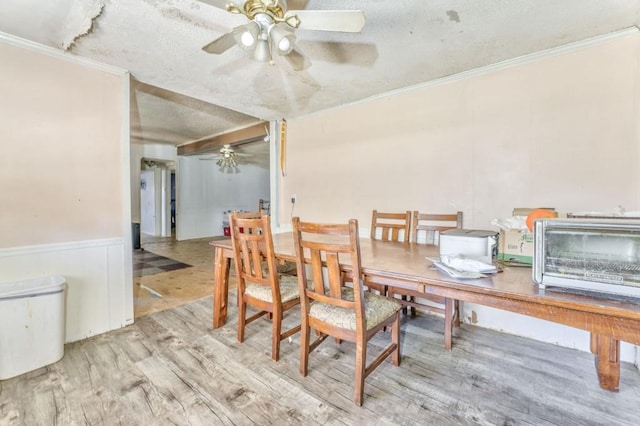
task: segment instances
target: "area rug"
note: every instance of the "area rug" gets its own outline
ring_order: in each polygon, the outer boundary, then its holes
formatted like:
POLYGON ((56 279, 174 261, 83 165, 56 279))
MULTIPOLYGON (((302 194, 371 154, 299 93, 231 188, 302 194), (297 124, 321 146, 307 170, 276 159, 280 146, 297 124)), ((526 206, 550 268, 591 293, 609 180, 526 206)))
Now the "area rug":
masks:
POLYGON ((133 255, 133 277, 140 277, 187 268, 193 266, 188 264, 165 257, 143 250, 136 250, 133 255))

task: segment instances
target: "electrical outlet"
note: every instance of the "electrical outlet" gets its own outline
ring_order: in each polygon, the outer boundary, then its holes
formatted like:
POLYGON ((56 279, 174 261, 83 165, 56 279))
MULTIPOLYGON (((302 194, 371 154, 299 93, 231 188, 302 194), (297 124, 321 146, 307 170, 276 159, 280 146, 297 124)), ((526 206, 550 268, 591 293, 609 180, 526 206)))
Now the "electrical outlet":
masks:
POLYGON ((297 199, 297 198, 296 194, 292 194, 291 197, 291 203, 294 204, 295 204, 295 203, 297 199))

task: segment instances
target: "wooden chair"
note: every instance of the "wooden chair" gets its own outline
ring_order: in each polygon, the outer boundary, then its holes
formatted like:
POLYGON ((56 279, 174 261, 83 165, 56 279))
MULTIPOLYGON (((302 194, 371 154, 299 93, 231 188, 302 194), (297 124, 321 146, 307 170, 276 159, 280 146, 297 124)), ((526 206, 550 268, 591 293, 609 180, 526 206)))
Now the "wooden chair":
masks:
MULTIPOLYGON (((279 274, 283 274, 292 275, 296 275, 296 266, 295 262, 287 261, 277 261, 276 267, 279 274)), ((259 211, 253 212, 234 212, 237 218, 242 219, 260 218, 264 214, 269 214, 259 211)), ((267 272, 267 264, 264 260, 262 265, 263 269, 263 273, 266 274, 267 272)), ((253 232, 256 230, 248 229, 247 232, 253 232)), ((261 232, 261 229, 257 229, 258 232, 261 232)))
MULTIPOLYGON (((387 293, 389 297, 401 296, 400 302, 403 304, 403 308, 410 307, 413 316, 416 312, 416 308, 427 311, 442 314, 445 318, 445 327, 460 326, 459 301, 438 296, 427 295, 423 293, 418 294, 398 288, 389 288, 387 293), (416 302, 416 297, 429 300, 437 305, 423 304, 416 302)), ((462 229, 463 223, 463 212, 459 211, 454 214, 431 214, 414 211, 412 215, 411 236, 411 242, 420 244, 439 245, 439 233, 449 229, 462 229)), ((445 345, 448 349, 452 348, 449 340, 445 345)))
POLYGON ((260 212, 263 214, 269 215, 270 213, 270 202, 269 200, 259 199, 258 210, 260 212))
POLYGON ((412 216, 411 235, 411 241, 415 243, 422 243, 434 245, 439 245, 439 235, 441 231, 452 229, 462 229, 463 217, 463 212, 459 211, 455 214, 433 214, 421 213, 414 211, 412 216), (424 235, 424 240, 419 236, 424 235))
POLYGON ((370 238, 373 240, 394 241, 409 242, 411 221, 411 212, 407 211, 403 213, 384 213, 373 210, 372 214, 371 229, 371 233, 370 238), (381 235, 378 239, 378 230, 380 230, 381 235))
POLYGON ((364 393, 364 379, 386 358, 391 355, 393 365, 400 365, 400 319, 399 312, 401 305, 396 301, 365 291, 363 286, 357 221, 353 219, 346 224, 321 224, 301 222, 298 217, 293 217, 294 244, 296 251, 302 317, 300 371, 303 376, 307 375, 309 355, 328 335, 340 340, 354 341, 356 347, 355 364, 354 400, 357 405, 362 405, 364 393), (386 327, 391 327, 391 343, 367 366, 367 342, 379 331, 386 327), (342 287, 341 263, 346 259, 350 267, 353 284, 353 288, 342 287), (318 336, 311 344, 310 340, 311 328, 315 329, 318 336))
MULTIPOLYGON (((407 211, 403 213, 383 213, 373 209, 370 232, 370 239, 375 240, 405 242, 409 242, 411 221, 411 212, 407 211)), ((374 281, 369 277, 365 276, 365 284, 368 288, 376 291, 381 295, 387 295, 387 286, 383 283, 374 281)))
POLYGON ((281 341, 296 333, 300 330, 300 324, 282 333, 282 321, 284 312, 300 303, 297 278, 292 276, 279 275, 275 258, 269 216, 265 215, 258 217, 245 217, 251 214, 234 212, 230 216, 230 220, 232 239, 235 256, 235 262, 238 285, 238 323, 237 340, 242 343, 244 339, 244 333, 246 325, 265 315, 272 320, 272 360, 278 361, 281 341), (260 311, 247 319, 247 304, 260 311))

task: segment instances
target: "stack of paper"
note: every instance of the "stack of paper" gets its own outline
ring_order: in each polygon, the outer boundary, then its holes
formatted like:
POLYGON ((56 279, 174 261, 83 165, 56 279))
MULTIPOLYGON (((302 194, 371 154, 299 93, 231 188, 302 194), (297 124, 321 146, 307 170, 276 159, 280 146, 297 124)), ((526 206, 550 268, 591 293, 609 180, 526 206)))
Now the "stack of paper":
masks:
POLYGON ((462 255, 444 255, 439 258, 426 258, 429 260, 439 269, 456 278, 482 278, 487 276, 485 274, 495 273, 498 272, 497 268, 492 263, 487 263, 485 259, 481 259, 469 257, 462 255))

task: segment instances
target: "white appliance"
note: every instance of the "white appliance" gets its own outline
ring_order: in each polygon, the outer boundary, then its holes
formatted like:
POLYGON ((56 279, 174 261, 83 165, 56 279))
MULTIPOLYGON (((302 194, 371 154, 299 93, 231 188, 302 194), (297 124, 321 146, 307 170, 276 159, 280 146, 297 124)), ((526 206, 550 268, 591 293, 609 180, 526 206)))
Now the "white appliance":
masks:
POLYGON ((497 257, 498 249, 499 233, 494 231, 459 229, 452 229, 440 232, 440 255, 461 255, 476 258, 487 263, 494 263, 497 257))

